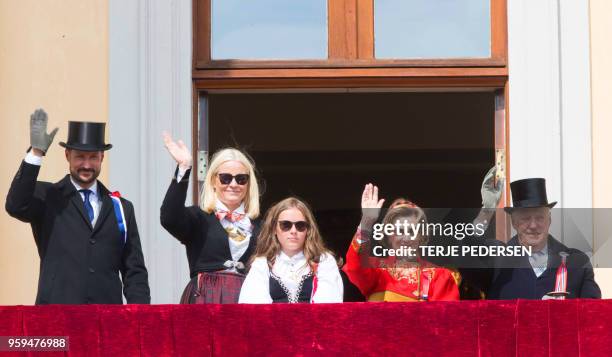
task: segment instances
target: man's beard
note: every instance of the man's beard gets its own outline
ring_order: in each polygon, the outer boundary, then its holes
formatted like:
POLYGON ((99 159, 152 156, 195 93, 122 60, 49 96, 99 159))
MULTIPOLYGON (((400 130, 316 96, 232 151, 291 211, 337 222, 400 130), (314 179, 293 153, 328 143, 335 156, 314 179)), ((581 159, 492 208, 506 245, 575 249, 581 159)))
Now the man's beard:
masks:
POLYGON ((80 184, 89 184, 95 181, 99 175, 100 172, 93 169, 78 169, 80 170, 72 171, 70 173, 73 180, 80 184), (91 172, 92 174, 90 178, 86 180, 82 180, 79 175, 80 172, 91 172))

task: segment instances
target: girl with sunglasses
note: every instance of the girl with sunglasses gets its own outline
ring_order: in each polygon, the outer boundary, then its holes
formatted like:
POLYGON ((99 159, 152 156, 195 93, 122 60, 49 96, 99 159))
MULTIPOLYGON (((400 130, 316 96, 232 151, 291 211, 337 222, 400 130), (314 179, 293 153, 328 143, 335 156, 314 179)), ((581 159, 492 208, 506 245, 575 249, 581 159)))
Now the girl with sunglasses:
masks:
POLYGON ((343 288, 342 281, 335 258, 325 247, 312 213, 308 206, 297 198, 290 197, 278 203, 268 210, 261 232, 258 238, 256 250, 247 276, 242 287, 239 303, 328 303, 343 302, 343 288))
MULTIPOLYGON (((362 196, 362 219, 359 227, 346 254, 346 265, 342 268, 352 283, 356 285, 368 301, 394 301, 459 300, 459 288, 460 278, 459 274, 445 268, 437 267, 424 261, 418 257, 392 257, 382 258, 369 256, 372 246, 369 237, 372 227, 378 218, 384 199, 378 200, 378 188, 371 184, 367 184, 364 189, 362 196)), ((383 224, 392 224, 408 222, 414 224, 421 222, 426 224, 427 220, 423 210, 408 200, 402 198, 394 200, 383 220, 383 224)), ((428 238, 413 232, 408 237, 398 236, 385 236, 381 242, 384 248, 398 249, 403 246, 415 248, 418 253, 418 246, 426 243, 428 238)))
POLYGON ((165 146, 178 165, 161 207, 161 223, 164 228, 185 246, 190 270, 190 281, 182 294, 181 303, 236 303, 244 277, 245 266, 254 251, 256 238, 259 232, 259 190, 254 166, 244 153, 234 148, 228 148, 217 151, 213 156, 206 175, 199 206, 184 207, 192 164, 192 157, 190 151, 182 141, 174 142, 168 133, 164 133, 165 146))

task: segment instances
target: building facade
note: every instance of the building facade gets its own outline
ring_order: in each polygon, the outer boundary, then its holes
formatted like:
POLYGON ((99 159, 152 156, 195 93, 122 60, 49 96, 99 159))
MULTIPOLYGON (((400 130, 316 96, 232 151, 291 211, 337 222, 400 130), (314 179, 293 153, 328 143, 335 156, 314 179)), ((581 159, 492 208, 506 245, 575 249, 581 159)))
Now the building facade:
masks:
MULTIPOLYGON (((315 171, 324 182, 334 182, 352 167, 357 181, 371 172, 429 172, 404 191, 424 202, 444 203, 449 194, 420 194, 446 186, 444 176, 476 189, 469 197, 455 196, 455 205, 465 199, 478 200, 478 178, 483 168, 501 161, 510 181, 527 177, 546 177, 549 198, 565 208, 612 208, 611 170, 606 163, 612 112, 606 102, 612 81, 612 74, 605 61, 612 53, 609 42, 612 26, 607 20, 612 8, 607 0, 516 0, 466 1, 466 6, 482 6, 480 18, 466 24, 439 10, 422 22, 434 28, 454 20, 466 27, 490 28, 489 37, 472 36, 455 48, 450 43, 432 46, 440 38, 432 37, 414 53, 402 43, 437 34, 433 31, 409 37, 416 30, 400 27, 405 23, 383 7, 394 1, 376 0, 319 1, 309 21, 318 31, 287 31, 292 41, 269 47, 268 41, 256 42, 271 33, 250 33, 257 46, 248 47, 220 25, 229 15, 212 0, 67 1, 60 9, 54 1, 0 1, 0 75, 1 131, 10 133, 2 143, 3 188, 7 189, 28 144, 28 115, 39 106, 48 110, 52 124, 60 127, 59 138, 65 137, 67 120, 107 121, 113 149, 106 158, 102 180, 134 203, 150 278, 153 303, 176 303, 189 275, 183 248, 159 225, 159 209, 174 167, 161 142, 161 131, 168 130, 198 151, 207 152, 232 143, 252 149, 267 178, 268 196, 297 192, 332 215, 340 208, 348 208, 349 200, 336 206, 320 193, 281 186, 288 179, 308 181, 315 171), (375 133, 388 136, 368 146, 341 137, 359 135, 359 128, 367 130, 375 122, 395 129, 375 133), (429 158, 397 167, 376 166, 381 151, 429 158), (308 157, 323 159, 334 157, 351 164, 341 169, 332 160, 321 166, 309 164, 308 157), (314 38, 303 55, 303 46, 289 47, 303 37, 314 38), (386 14, 382 19, 398 26, 377 27, 377 18, 386 14), (394 137, 394 132, 405 133, 406 141, 394 137), (313 59, 290 58, 295 52, 313 59), (363 177, 354 167, 363 162, 363 177), (427 179, 440 186, 423 186, 427 179), (261 137, 251 143, 248 133, 261 137)), ((34 300, 39 262, 29 227, 1 213, 0 218, 0 282, 13 288, 0 291, 0 304, 31 304, 34 300)), ((45 158, 41 178, 54 181, 66 173, 66 164, 59 146, 45 158)), ((593 259, 604 296, 612 296, 612 276, 605 267, 605 253, 593 259)), ((263 13, 260 21, 279 22, 263 13)), ((605 248, 605 242, 591 242, 595 246, 605 248)), ((271 7, 283 3, 267 1, 271 7)))

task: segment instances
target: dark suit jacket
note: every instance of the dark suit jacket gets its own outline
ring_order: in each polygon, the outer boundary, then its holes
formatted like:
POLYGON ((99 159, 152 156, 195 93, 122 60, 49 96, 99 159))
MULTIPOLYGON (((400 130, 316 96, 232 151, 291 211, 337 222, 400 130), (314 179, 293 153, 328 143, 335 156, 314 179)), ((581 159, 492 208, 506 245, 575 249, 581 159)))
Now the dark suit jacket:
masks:
MULTIPOLYGON (((173 179, 167 192, 160 210, 161 225, 180 242, 185 245, 189 264, 191 278, 195 277, 199 272, 213 272, 227 269, 223 264, 226 260, 232 260, 228 235, 214 213, 206 213, 197 206, 184 207, 189 181, 190 170, 188 170, 179 182, 173 179)), ((246 265, 254 251, 260 228, 260 220, 256 219, 251 222, 254 226, 247 250, 238 261, 246 265)))
MULTIPOLYGON (((601 298, 601 291, 594 279, 594 273, 588 257, 581 251, 569 248, 549 235, 548 240, 548 258, 547 269, 537 278, 529 262, 528 257, 498 257, 485 259, 485 269, 460 269, 463 277, 474 282, 482 288, 488 299, 540 299, 547 293, 555 290, 556 273, 561 261, 560 252, 565 252, 569 254, 567 261, 567 290, 569 294, 568 298, 601 298)), ((509 241, 508 245, 520 245, 516 236, 509 241)), ((504 244, 498 241, 494 244, 504 244)))
POLYGON ((112 203, 108 190, 98 181, 99 192, 102 202, 101 209, 95 227, 92 227, 85 210, 81 195, 77 192, 68 175, 56 184, 36 181, 40 167, 23 162, 12 183, 6 201, 6 210, 12 216, 31 225, 40 258, 40 271, 36 304, 122 304, 122 289, 128 303, 150 303, 150 294, 147 271, 145 267, 133 206, 128 200, 121 199, 127 223, 128 233, 127 243, 123 244, 123 237, 119 230, 112 203))

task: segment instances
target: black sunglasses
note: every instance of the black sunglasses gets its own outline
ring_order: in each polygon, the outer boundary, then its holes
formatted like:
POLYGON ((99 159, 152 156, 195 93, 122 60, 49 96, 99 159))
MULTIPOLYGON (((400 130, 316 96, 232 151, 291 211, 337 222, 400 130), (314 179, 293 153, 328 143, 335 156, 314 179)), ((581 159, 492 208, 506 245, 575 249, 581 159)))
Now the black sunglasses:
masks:
POLYGON ((234 175, 227 173, 219 173, 218 175, 220 183, 224 185, 227 185, 231 183, 234 178, 236 182, 239 185, 246 185, 249 180, 249 175, 247 174, 242 174, 234 175))
POLYGON ((299 232, 303 232, 307 229, 309 228, 309 224, 307 222, 303 221, 298 221, 294 222, 285 220, 281 221, 278 221, 280 229, 284 232, 291 230, 292 226, 296 225, 295 226, 296 230, 299 232))

